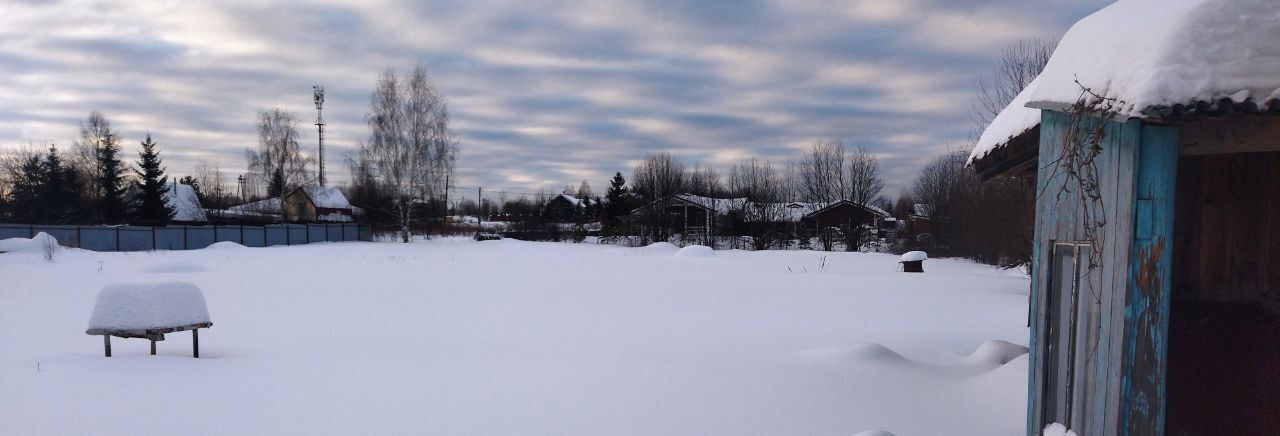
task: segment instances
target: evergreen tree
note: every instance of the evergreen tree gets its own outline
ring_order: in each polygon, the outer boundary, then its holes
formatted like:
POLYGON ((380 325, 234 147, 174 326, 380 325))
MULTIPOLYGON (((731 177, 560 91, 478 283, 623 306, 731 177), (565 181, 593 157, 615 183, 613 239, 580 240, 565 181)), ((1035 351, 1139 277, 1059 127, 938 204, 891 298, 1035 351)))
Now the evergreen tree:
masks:
POLYGON ((168 187, 168 178, 164 173, 164 169, 156 145, 149 134, 141 144, 142 148, 136 166, 135 173, 138 179, 135 201, 138 206, 136 210, 136 218, 143 221, 162 223, 169 221, 174 215, 175 211, 164 201, 164 193, 168 187))
POLYGON ((112 134, 103 138, 97 152, 97 186, 99 190, 99 202, 98 206, 102 221, 109 224, 117 224, 123 220, 125 213, 125 181, 123 176, 126 169, 118 155, 119 151, 118 137, 112 134))
POLYGON ((606 221, 611 223, 615 221, 619 218, 628 214, 631 208, 631 196, 625 185, 626 181, 620 172, 617 172, 611 181, 605 199, 605 207, 606 221))
POLYGON ((37 210, 37 220, 43 223, 67 224, 79 221, 82 215, 78 207, 81 199, 79 188, 80 184, 80 177, 74 169, 64 164, 55 147, 51 147, 43 163, 41 184, 40 203, 45 206, 37 210))
POLYGON ((12 201, 10 205, 13 212, 12 216, 14 220, 20 223, 37 223, 40 218, 40 212, 45 206, 41 204, 42 188, 42 182, 44 178, 44 167, 41 160, 38 156, 31 156, 22 164, 19 174, 13 182, 13 188, 11 193, 12 201))

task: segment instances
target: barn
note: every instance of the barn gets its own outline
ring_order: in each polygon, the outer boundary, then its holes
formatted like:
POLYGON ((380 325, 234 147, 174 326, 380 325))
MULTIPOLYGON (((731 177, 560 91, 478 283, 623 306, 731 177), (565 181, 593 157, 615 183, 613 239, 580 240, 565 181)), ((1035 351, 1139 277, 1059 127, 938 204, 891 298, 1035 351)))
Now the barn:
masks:
POLYGON ((1076 23, 1065 35, 1044 70, 987 128, 970 158, 975 169, 985 177, 1034 176, 1038 187, 1030 315, 1031 339, 1027 435, 1039 435, 1047 424, 1061 422, 1081 435, 1280 435, 1280 254, 1280 134, 1280 10, 1273 0, 1177 0, 1160 2, 1121 0, 1076 23))

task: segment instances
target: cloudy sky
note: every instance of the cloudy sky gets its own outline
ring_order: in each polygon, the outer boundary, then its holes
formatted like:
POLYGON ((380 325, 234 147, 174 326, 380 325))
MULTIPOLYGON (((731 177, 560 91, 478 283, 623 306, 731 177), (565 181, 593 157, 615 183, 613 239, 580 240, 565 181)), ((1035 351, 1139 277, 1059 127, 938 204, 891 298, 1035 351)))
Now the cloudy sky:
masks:
POLYGON ((213 159, 232 174, 244 171, 244 150, 255 143, 255 113, 278 106, 299 113, 305 148, 315 149, 311 85, 325 85, 329 178, 346 178, 341 160, 367 135, 363 118, 376 76, 389 66, 404 73, 421 62, 448 100, 460 146, 457 184, 525 192, 588 181, 599 190, 616 170, 629 176, 631 166, 649 152, 667 150, 689 162, 703 162, 722 169, 751 155, 783 162, 823 137, 876 151, 892 194, 909 184, 925 160, 949 148, 964 147, 972 127, 968 113, 977 80, 992 69, 1001 48, 1022 38, 1058 38, 1071 24, 1109 1, 933 0, 804 1, 800 0, 508 2, 467 1, 355 0, 320 2, 264 1, 8 1, 0 6, 0 148, 14 148, 33 142, 70 145, 90 110, 100 110, 122 132, 130 157, 148 130, 160 144, 171 173, 187 174, 198 159, 213 159))

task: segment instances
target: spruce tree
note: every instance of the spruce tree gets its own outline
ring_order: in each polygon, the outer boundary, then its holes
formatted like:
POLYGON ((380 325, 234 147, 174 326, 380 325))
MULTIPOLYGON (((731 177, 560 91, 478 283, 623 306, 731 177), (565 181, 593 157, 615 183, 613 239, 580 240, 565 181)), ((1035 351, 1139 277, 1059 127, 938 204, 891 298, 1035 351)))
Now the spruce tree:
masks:
POLYGON ((13 188, 11 193, 12 201, 10 205, 13 212, 12 216, 15 221, 21 223, 37 223, 40 218, 40 212, 46 207, 41 200, 43 192, 44 167, 39 156, 31 156, 22 163, 18 176, 13 182, 13 188))
POLYGON ((164 193, 168 187, 168 177, 164 175, 164 169, 156 145, 149 134, 141 144, 142 148, 136 166, 135 173, 138 178, 138 189, 135 200, 138 206, 136 210, 136 218, 142 221, 161 223, 169 221, 174 215, 175 211, 164 201, 164 193))
POLYGON ((99 202, 98 206, 102 221, 109 224, 117 224, 123 220, 125 213, 125 185, 123 176, 126 170, 118 155, 119 151, 118 137, 114 135, 108 135, 102 139, 97 151, 97 184, 99 191, 99 202))
POLYGON ((630 194, 625 185, 626 181, 620 172, 617 172, 611 181, 605 199, 605 210, 607 221, 612 222, 618 218, 626 215, 630 210, 630 194))
POLYGON ((64 164, 55 147, 51 146, 43 164, 41 186, 40 202, 44 205, 37 214, 38 220, 43 223, 66 224, 77 222, 82 215, 79 206, 81 198, 78 188, 80 179, 76 171, 72 168, 64 164))

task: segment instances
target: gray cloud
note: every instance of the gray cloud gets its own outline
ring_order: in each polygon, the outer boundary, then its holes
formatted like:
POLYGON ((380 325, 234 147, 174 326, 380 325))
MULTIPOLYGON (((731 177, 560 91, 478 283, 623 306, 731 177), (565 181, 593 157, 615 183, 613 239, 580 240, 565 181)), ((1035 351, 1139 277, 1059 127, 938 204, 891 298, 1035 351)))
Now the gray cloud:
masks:
POLYGON ((837 138, 878 152, 892 191, 910 184, 915 172, 933 155, 964 144, 971 128, 967 110, 978 78, 989 70, 1002 46, 1023 37, 1055 38, 1077 19, 1107 3, 1103 0, 1028 4, 1017 0, 711 1, 469 2, 365 1, 351 0, 322 5, 304 2, 36 2, 10 5, 0 17, 0 102, 0 148, 20 146, 31 140, 69 144, 89 110, 102 110, 124 134, 131 148, 148 131, 161 143, 171 172, 187 174, 198 159, 215 159, 231 172, 244 167, 243 150, 255 142, 255 112, 277 106, 296 111, 308 132, 313 112, 309 85, 325 84, 331 178, 345 179, 341 154, 351 152, 365 135, 363 116, 375 78, 388 66, 404 71, 421 62, 448 98, 462 152, 458 163, 460 184, 525 192, 576 183, 584 177, 600 189, 614 170, 629 174, 629 165, 651 151, 666 150, 722 168, 751 155, 782 162, 818 138, 837 138))

